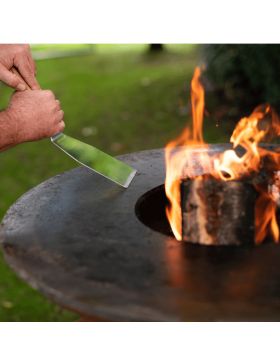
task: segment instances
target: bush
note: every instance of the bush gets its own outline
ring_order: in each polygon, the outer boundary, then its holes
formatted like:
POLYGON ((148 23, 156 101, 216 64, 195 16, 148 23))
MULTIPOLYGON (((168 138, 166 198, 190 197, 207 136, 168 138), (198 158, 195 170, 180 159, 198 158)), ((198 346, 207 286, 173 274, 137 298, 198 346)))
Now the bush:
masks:
POLYGON ((280 45, 260 45, 208 45, 204 46, 203 53, 206 65, 205 77, 208 90, 208 102, 210 111, 219 117, 223 117, 228 119, 239 118, 245 114, 249 113, 259 104, 268 102, 279 111, 280 109, 280 45))

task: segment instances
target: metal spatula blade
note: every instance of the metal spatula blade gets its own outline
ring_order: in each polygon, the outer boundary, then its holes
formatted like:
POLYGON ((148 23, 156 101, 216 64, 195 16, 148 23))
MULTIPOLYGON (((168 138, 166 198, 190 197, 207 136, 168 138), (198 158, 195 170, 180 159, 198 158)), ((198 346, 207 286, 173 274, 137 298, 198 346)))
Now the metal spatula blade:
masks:
POLYGON ((52 137, 51 140, 54 144, 72 158, 82 165, 98 173, 116 183, 126 188, 128 187, 137 172, 134 168, 92 146, 66 135, 62 133, 59 133, 52 137))

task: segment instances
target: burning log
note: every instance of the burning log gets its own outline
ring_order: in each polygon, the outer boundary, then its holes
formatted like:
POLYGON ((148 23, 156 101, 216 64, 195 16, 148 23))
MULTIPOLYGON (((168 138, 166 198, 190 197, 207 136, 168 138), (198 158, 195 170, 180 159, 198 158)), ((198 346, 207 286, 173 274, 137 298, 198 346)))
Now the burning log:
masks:
POLYGON ((243 117, 237 124, 230 138, 233 147, 217 155, 211 154, 209 147, 204 141, 202 132, 204 109, 204 90, 200 80, 201 70, 196 67, 191 84, 191 98, 193 121, 191 128, 187 127, 178 138, 168 143, 165 154, 166 164, 166 176, 165 187, 166 195, 170 203, 166 209, 166 215, 176 239, 211 245, 239 245, 245 241, 259 244, 270 238, 275 242, 280 242, 280 219, 277 215, 280 204, 280 192, 279 183, 273 182, 272 174, 280 171, 280 155, 279 150, 269 151, 258 143, 270 140, 272 136, 280 136, 280 118, 268 104, 258 106, 249 116, 243 117), (194 159, 193 147, 201 150, 194 159), (186 178, 181 184, 181 178, 186 178), (205 177, 195 177, 200 175, 205 177))
POLYGON ((189 179, 181 181, 182 234, 182 240, 194 243, 198 243, 208 245, 240 245, 246 243, 254 243, 255 226, 255 214, 254 212, 257 193, 252 184, 248 181, 228 181, 218 180, 208 175, 204 175, 191 180, 189 179))

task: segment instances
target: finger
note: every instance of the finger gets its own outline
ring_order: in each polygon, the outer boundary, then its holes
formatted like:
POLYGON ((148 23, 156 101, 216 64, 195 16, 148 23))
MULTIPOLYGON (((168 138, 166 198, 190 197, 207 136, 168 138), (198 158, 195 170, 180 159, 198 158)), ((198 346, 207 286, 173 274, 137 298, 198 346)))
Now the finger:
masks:
POLYGON ((39 84, 36 78, 37 71, 36 64, 33 58, 32 57, 31 53, 29 53, 28 56, 29 63, 34 75, 36 80, 38 84, 39 86, 39 84))
POLYGON ((27 89, 26 85, 22 82, 18 76, 14 74, 1 64, 0 65, 0 80, 2 81, 9 86, 19 91, 23 91, 27 89))
POLYGON ((33 60, 31 49, 29 45, 26 45, 26 47, 25 51, 22 55, 22 57, 27 57, 29 64, 34 75, 36 76, 36 65, 34 59, 33 60))
POLYGON ((65 125, 64 121, 60 121, 60 123, 56 125, 55 129, 53 131, 52 135, 54 135, 63 131, 65 127, 65 125))
POLYGON ((21 59, 16 59, 14 63, 21 75, 29 86, 30 86, 31 89, 36 90, 40 89, 40 86, 37 80, 36 79, 34 72, 31 65, 30 64, 27 56, 23 56, 19 58, 21 59))
POLYGON ((56 119, 57 123, 59 123, 63 120, 64 116, 64 112, 61 110, 57 112, 57 118, 56 119))
POLYGON ((63 120, 57 125, 59 126, 59 130, 62 131, 63 131, 65 127, 65 122, 63 120))
POLYGON ((59 102, 59 100, 55 100, 56 102, 56 106, 55 110, 57 111, 61 110, 60 100, 59 102))
POLYGON ((55 97, 52 91, 50 90, 42 90, 41 94, 42 93, 43 94, 51 100, 51 99, 54 100, 55 100, 55 97))
POLYGON ((36 70, 36 66, 31 54, 29 52, 27 55, 28 61, 32 70, 35 76, 36 70))

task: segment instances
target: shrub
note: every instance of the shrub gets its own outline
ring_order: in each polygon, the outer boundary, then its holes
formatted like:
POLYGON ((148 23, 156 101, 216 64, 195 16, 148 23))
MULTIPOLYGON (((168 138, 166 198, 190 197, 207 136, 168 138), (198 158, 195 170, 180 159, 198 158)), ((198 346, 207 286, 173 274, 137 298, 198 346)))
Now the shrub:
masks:
POLYGON ((203 55, 206 66, 206 70, 204 75, 208 91, 207 102, 209 106, 209 111, 219 117, 223 117, 227 119, 239 119, 242 115, 250 113, 254 107, 262 103, 268 102, 279 111, 280 109, 280 45, 265 45, 261 44, 257 45, 250 44, 236 45, 220 44, 222 45, 205 45, 203 49, 203 55))

